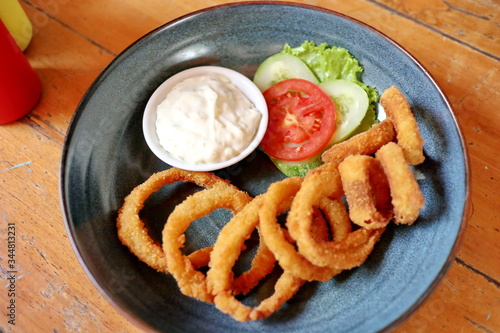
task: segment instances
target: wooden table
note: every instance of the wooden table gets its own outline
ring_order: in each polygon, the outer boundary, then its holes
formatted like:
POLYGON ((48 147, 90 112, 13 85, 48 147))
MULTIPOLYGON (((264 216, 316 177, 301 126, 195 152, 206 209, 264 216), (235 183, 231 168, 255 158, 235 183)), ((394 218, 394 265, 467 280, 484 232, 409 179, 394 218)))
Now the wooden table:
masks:
MULTIPOLYGON (((6 286, 7 224, 14 223, 17 232, 16 249, 17 274, 16 287, 16 326, 7 323, 7 286, 0 292, 1 313, 0 332, 138 332, 137 328, 116 311, 97 291, 78 262, 66 233, 60 208, 58 182, 60 159, 67 127, 79 101, 91 83, 113 58, 138 38, 160 25, 189 12, 230 1, 214 0, 109 0, 105 1, 37 0, 21 0, 22 5, 36 29, 33 39, 25 54, 41 79, 44 88, 40 102, 30 114, 16 122, 0 127, 0 260, 2 285, 6 286)), ((471 203, 470 218, 458 255, 446 277, 437 290, 396 332, 500 332, 500 197, 495 193, 500 185, 500 114, 499 110, 500 64, 500 6, 497 0, 421 0, 417 1, 387 0, 309 0, 300 2, 333 9, 365 22, 388 35, 408 50, 430 71, 449 99, 464 135, 470 160, 471 178, 471 203)))

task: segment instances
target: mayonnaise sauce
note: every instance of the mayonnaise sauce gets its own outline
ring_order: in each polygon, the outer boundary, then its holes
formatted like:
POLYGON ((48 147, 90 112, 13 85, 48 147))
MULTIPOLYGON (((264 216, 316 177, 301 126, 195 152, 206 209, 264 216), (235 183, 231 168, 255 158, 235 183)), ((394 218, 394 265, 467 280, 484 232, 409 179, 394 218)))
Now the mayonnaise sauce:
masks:
POLYGON ((164 101, 158 105, 157 110, 156 132, 162 147, 175 157, 189 163, 195 164, 214 163, 225 161, 240 154, 251 142, 258 130, 261 114, 249 99, 222 74, 208 74, 189 78, 175 85, 169 93, 164 101))

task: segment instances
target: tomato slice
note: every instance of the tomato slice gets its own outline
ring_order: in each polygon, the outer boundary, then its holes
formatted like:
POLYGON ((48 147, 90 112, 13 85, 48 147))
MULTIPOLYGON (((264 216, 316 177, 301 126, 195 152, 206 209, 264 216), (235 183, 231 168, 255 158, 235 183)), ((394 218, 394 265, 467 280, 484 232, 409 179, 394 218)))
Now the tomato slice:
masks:
POLYGON ((269 112, 269 120, 266 133, 261 143, 264 150, 273 157, 281 160, 290 161, 304 160, 319 153, 327 146, 334 132, 336 115, 335 106, 332 100, 318 85, 306 80, 293 78, 282 81, 272 86, 263 93, 267 103, 269 112))

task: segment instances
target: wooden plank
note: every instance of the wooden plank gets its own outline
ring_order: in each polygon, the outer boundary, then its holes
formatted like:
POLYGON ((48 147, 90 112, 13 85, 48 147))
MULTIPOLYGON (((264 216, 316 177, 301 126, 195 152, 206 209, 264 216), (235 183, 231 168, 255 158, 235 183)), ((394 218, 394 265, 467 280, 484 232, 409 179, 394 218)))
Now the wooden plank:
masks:
MULTIPOLYGON (((161 25, 189 11, 184 5, 167 1, 148 1, 147 5, 141 2, 126 2, 118 0, 111 0, 103 2, 90 2, 62 0, 53 0, 49 6, 45 0, 25 1, 26 6, 35 8, 45 15, 58 21, 63 25, 83 36, 102 48, 103 52, 115 55, 121 52, 132 43, 147 33, 161 25), (81 13, 92 13, 91 17, 81 13)), ((39 26, 43 26, 45 20, 38 17, 37 13, 32 19, 36 36, 39 26)))
POLYGON ((500 35, 500 26, 497 24, 500 18, 500 6, 497 4, 492 6, 491 1, 485 0, 449 0, 445 1, 437 0, 404 1, 390 0, 374 0, 374 2, 382 5, 390 10, 396 11, 400 14, 407 17, 412 20, 416 20, 430 29, 434 30, 447 37, 475 49, 479 52, 498 58, 500 55, 500 44, 497 39, 500 35))
POLYGON ((51 19, 43 13, 28 6, 26 12, 30 18, 38 17, 39 21, 45 23, 37 27, 37 32, 25 53, 33 67, 39 76, 42 83, 42 96, 36 108, 26 117, 21 120, 24 124, 28 124, 38 129, 40 133, 57 141, 62 144, 70 120, 81 98, 95 78, 114 57, 106 53, 78 34, 70 31, 62 24, 51 19))
MULTIPOLYGON (((2 153, 6 153, 10 160, 0 162, 0 193, 10 193, 0 198, 0 209, 2 213, 2 226, 0 233, 1 239, 6 239, 6 223, 14 223, 16 231, 16 307, 17 313, 16 332, 51 331, 68 332, 85 327, 92 332, 103 328, 109 331, 118 331, 123 328, 131 332, 135 329, 130 324, 128 329, 121 316, 111 309, 107 301, 102 298, 89 280, 78 262, 69 242, 59 209, 58 185, 58 176, 60 144, 42 135, 35 129, 21 122, 7 128, 0 128, 0 138, 2 142, 2 153), (19 151, 14 142, 24 142, 29 149, 19 151), (107 309, 104 316, 101 309, 107 309)), ((2 307, 2 318, 0 325, 5 328, 6 309, 2 307)), ((0 250, 0 257, 7 258, 6 247, 2 246, 0 250)), ((6 298, 6 293, 2 293, 1 299, 6 298)))
POLYGON ((434 332, 495 332, 500 325, 500 307, 498 295, 499 283, 481 275, 462 263, 455 263, 443 282, 425 304, 405 323, 396 331, 401 332, 413 332, 417 333, 434 332))

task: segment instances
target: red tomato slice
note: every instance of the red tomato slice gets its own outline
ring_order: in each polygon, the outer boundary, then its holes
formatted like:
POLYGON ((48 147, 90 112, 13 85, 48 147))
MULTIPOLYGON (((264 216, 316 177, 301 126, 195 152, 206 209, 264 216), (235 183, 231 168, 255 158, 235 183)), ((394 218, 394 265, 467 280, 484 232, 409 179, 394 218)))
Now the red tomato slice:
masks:
POLYGON ((335 122, 336 116, 335 105, 330 97, 317 85, 309 81, 301 79, 287 79, 272 86, 263 93, 267 103, 269 112, 269 121, 266 133, 261 143, 265 151, 273 157, 282 160, 293 161, 304 160, 321 152, 329 142, 335 129, 335 122))

